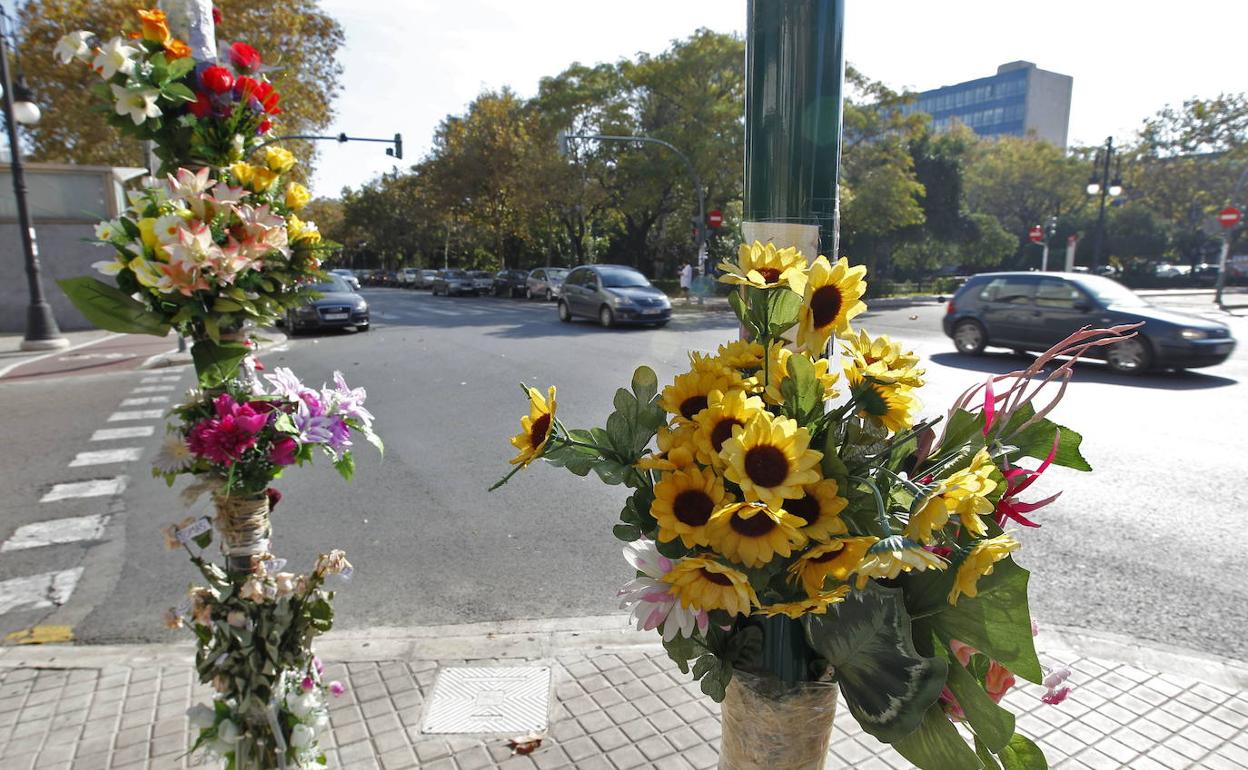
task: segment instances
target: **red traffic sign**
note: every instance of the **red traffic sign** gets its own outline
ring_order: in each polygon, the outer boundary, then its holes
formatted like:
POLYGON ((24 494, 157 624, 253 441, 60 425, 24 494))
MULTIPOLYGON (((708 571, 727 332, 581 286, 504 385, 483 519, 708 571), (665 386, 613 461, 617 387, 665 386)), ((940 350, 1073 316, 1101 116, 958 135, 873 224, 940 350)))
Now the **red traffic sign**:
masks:
POLYGON ((1227 228, 1233 227, 1241 221, 1242 217, 1242 212, 1238 209, 1234 207, 1227 207, 1218 213, 1217 218, 1222 227, 1227 228))
POLYGON ((717 228, 721 226, 723 222, 723 216, 721 210, 712 210, 707 213, 707 225, 713 228, 717 228))
POLYGON ((1043 228, 1039 225, 1034 225, 1029 230, 1029 237, 1032 242, 1039 243, 1044 240, 1043 228))

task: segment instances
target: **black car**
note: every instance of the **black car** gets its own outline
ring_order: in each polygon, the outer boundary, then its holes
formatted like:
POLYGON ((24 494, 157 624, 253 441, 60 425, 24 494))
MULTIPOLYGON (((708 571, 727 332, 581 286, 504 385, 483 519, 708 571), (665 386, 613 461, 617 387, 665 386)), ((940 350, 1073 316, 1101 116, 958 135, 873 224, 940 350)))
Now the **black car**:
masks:
POLYGON ((605 328, 621 323, 648 324, 658 326, 664 326, 671 318, 671 302, 665 293, 652 285, 646 277, 632 267, 606 264, 576 267, 563 280, 558 306, 558 314, 561 321, 570 322, 576 315, 596 319, 605 328))
POLYGON ((523 297, 526 293, 526 289, 529 272, 524 270, 502 270, 495 275, 493 283, 493 295, 498 296, 523 297))
POLYGON ((363 297, 353 291, 339 275, 329 274, 325 281, 308 287, 320 295, 306 304, 286 311, 285 326, 292 334, 307 329, 354 327, 357 331, 366 332, 370 327, 369 307, 363 297))
POLYGON ((1096 328, 1143 322, 1135 337, 1101 350, 1109 366, 1117 372, 1136 374, 1152 368, 1187 369, 1217 365, 1228 359, 1236 344, 1227 325, 1196 316, 1154 306, 1112 279, 1088 274, 1016 272, 979 274, 968 279, 949 303, 941 326, 961 353, 980 354, 987 345, 1025 351, 1043 351, 1085 326, 1096 328))

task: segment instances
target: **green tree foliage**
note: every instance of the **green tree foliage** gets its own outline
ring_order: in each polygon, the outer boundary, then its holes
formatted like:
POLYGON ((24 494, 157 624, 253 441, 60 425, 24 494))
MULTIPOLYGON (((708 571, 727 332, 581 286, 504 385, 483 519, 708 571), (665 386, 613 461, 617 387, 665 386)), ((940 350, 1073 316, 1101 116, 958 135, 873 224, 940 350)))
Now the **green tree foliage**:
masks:
MULTIPOLYGON (((33 161, 132 166, 144 166, 141 144, 125 140, 106 121, 89 89, 99 78, 79 63, 63 65, 51 56, 57 40, 65 33, 85 28, 106 39, 123 34, 123 28, 137 28, 134 11, 155 4, 133 0, 30 0, 18 6, 22 32, 18 50, 23 71, 44 112, 40 123, 26 129, 33 161)), ((279 134, 314 133, 327 128, 333 117, 332 103, 340 87, 341 66, 335 57, 345 38, 341 26, 312 0, 217 0, 223 19, 216 31, 219 43, 242 41, 254 46, 265 58, 265 63, 278 69, 270 75, 282 97, 283 113, 276 129, 279 134)), ((305 174, 310 174, 315 151, 311 143, 293 142, 287 146, 299 156, 305 174)))
POLYGON ((1086 182, 1091 170, 1091 161, 1081 158, 1081 152, 1067 153, 1049 142, 1032 138, 1003 137, 976 144, 968 165, 965 183, 967 204, 970 210, 995 217, 1003 228, 1014 236, 1020 246, 1027 242, 1029 229, 1053 216, 1066 217, 1087 207, 1086 182))

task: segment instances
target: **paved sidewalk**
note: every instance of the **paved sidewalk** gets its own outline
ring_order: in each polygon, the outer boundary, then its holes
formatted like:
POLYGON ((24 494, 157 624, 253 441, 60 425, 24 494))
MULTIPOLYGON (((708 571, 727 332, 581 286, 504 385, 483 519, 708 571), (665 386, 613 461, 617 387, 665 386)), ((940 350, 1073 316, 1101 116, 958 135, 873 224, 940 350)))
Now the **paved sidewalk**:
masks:
MULTIPOLYGON (((317 648, 327 663, 327 676, 345 682, 347 693, 331 702, 332 737, 325 741, 331 767, 444 770, 486 768, 657 768, 661 770, 716 767, 720 730, 718 709, 668 661, 652 636, 624 628, 622 616, 601 618, 472 625, 331 635, 317 648), (534 663, 552 668, 550 728, 541 747, 530 756, 511 756, 505 734, 445 736, 422 733, 422 716, 440 671, 453 666, 524 666, 534 663)), ((1074 691, 1064 704, 1049 707, 1038 700, 1042 689, 1025 683, 1006 699, 1019 716, 1018 729, 1044 747, 1052 768, 1157 768, 1248 768, 1248 665, 1141 645, 1127 639, 1061 629, 1042 632, 1039 643, 1045 663, 1071 665, 1074 691)), ((190 645, 117 647, 33 647, 0 649, 0 753, 4 770, 23 768, 183 768, 188 731, 185 709, 208 698, 207 690, 193 682, 190 645)), ((906 768, 907 762, 863 732, 844 711, 837 719, 829 768, 906 768)))

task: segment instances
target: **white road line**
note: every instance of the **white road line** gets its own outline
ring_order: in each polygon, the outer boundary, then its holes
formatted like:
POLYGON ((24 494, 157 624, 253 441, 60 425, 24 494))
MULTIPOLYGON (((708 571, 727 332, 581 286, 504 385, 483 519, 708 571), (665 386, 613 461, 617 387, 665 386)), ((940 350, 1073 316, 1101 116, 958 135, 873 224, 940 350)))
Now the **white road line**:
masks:
POLYGON ((102 429, 95 431, 91 437, 90 441, 100 441, 146 437, 154 435, 155 427, 149 425, 131 427, 102 429))
POLYGON ((157 393, 172 392, 178 389, 174 386, 170 385, 150 385, 148 386, 142 386, 131 389, 133 393, 157 393))
POLYGON ((148 384, 149 383, 157 383, 161 381, 161 378, 154 376, 146 376, 140 379, 140 383, 148 384))
POLYGON ((20 359, 0 368, 0 378, 4 377, 15 368, 73 351, 123 336, 124 335, 115 333, 60 350, 51 351, 43 354, 20 359))
POLYGON ((182 378, 179 376, 168 376, 164 377, 161 377, 156 381, 164 383, 173 383, 180 382, 182 378))
POLYGON ((97 479, 86 481, 55 484, 40 500, 41 503, 53 502, 68 499, 118 495, 126 488, 128 479, 125 475, 107 479, 97 479))
POLYGON ((45 573, 7 580, 0 583, 0 615, 13 611, 40 609, 63 605, 70 597, 83 571, 81 566, 72 569, 45 573))
POLYGON ((136 420, 159 419, 164 416, 166 410, 160 409, 152 410, 119 411, 110 415, 107 421, 110 422, 131 421, 136 420))
POLYGON ((115 449, 80 452, 70 463, 68 467, 79 467, 115 463, 137 461, 141 455, 143 449, 136 447, 129 447, 115 449))
POLYGON ((143 406, 143 405, 169 403, 169 396, 147 396, 124 399, 119 406, 126 407, 143 406))
POLYGON ((0 545, 0 552, 21 550, 56 544, 102 539, 108 516, 104 514, 95 514, 86 516, 57 519, 32 523, 19 527, 11 538, 0 545))

